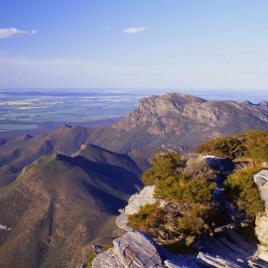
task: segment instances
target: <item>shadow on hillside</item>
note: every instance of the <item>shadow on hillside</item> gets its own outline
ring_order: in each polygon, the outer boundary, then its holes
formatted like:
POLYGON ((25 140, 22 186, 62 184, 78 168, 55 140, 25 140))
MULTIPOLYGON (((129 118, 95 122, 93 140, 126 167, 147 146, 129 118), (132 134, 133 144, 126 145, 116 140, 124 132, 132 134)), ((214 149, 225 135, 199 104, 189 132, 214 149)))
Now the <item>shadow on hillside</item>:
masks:
POLYGON ((108 164, 94 162, 82 156, 77 156, 73 158, 63 155, 58 155, 58 159, 66 162, 73 165, 77 166, 83 170, 89 177, 94 178, 94 173, 101 177, 101 182, 107 185, 116 191, 117 191, 126 195, 130 195, 136 192, 142 185, 142 183, 138 176, 133 172, 127 170, 121 167, 115 166, 108 164))

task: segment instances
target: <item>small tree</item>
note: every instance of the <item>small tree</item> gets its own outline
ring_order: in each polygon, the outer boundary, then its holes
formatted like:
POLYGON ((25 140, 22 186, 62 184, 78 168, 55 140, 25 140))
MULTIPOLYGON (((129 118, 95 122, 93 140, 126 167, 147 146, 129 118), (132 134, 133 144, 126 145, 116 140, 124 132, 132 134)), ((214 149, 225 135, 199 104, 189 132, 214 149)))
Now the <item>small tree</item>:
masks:
POLYGON ((226 189, 227 193, 234 204, 239 210, 239 211, 250 219, 254 223, 257 214, 264 211, 264 205, 259 192, 254 182, 253 177, 255 173, 256 175, 257 170, 253 168, 250 167, 239 170, 236 170, 233 174, 229 176, 225 182, 226 189))

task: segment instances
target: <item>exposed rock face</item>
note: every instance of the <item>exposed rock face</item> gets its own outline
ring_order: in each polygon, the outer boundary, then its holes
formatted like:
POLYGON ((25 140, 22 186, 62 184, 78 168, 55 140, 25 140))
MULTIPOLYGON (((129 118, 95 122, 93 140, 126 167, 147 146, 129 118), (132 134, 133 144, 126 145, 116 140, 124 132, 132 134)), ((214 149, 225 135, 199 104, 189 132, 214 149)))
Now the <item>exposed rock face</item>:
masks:
POLYGON ((112 268, 119 267, 117 268, 125 267, 123 268, 129 267, 133 268, 144 267, 163 267, 162 264, 163 263, 158 246, 156 244, 149 236, 142 232, 138 231, 133 231, 127 233, 121 237, 114 240, 114 248, 110 249, 104 253, 100 254, 94 259, 92 264, 93 268, 112 268))
MULTIPOLYGON (((239 235, 232 224, 225 226, 216 229, 213 236, 207 235, 203 235, 199 242, 195 246, 198 252, 190 254, 178 254, 174 255, 168 252, 156 244, 149 236, 142 232, 136 231, 129 231, 120 238, 114 240, 114 247, 106 252, 99 254, 93 262, 93 268, 102 267, 106 268, 117 267, 122 267, 126 268, 139 267, 193 268, 213 267, 220 268, 243 268, 247 267, 258 268, 268 268, 268 251, 266 245, 268 245, 268 214, 258 218, 256 222, 256 232, 263 246, 258 245, 253 241, 249 241, 239 235)), ((155 203, 157 199, 153 198, 154 186, 147 186, 139 193, 134 195, 129 199, 129 203, 119 218, 123 215, 127 225, 127 216, 136 213, 142 205, 155 203)), ((229 174, 235 167, 232 161, 224 158, 220 158, 212 156, 203 157, 209 166, 224 176, 229 174)), ((254 176, 254 180, 260 190, 261 196, 268 209, 268 170, 263 170, 254 176)))
POLYGON ((202 239, 199 244, 199 252, 197 257, 199 262, 210 266, 211 267, 217 267, 221 268, 226 267, 234 268, 251 267, 267 267, 268 263, 266 263, 260 259, 256 255, 257 246, 254 242, 250 243, 244 239, 233 230, 228 227, 226 228, 222 228, 221 232, 217 233, 212 237, 207 237, 202 239), (258 264, 260 266, 255 266, 258 264))
POLYGON ((93 261, 93 268, 112 268, 116 267, 123 268, 134 268, 138 267, 149 268, 153 267, 184 268, 201 268, 205 267, 228 268, 243 268, 248 267, 257 268, 268 268, 268 263, 264 260, 259 258, 256 254, 256 245, 248 243, 243 239, 234 231, 230 229, 226 229, 220 233, 213 237, 207 237, 203 239, 199 245, 199 252, 192 254, 183 254, 173 255, 157 245, 151 237, 140 231, 132 231, 127 233, 121 237, 114 240, 114 247, 105 252, 98 255, 93 261))
POLYGON ((267 250, 268 253, 268 170, 262 170, 254 176, 254 180, 257 185, 261 195, 262 200, 265 202, 265 215, 261 215, 256 218, 256 226, 255 230, 258 237, 259 241, 267 246, 266 250, 267 250))
POLYGON ((89 138, 90 142, 97 144, 116 151, 127 152, 131 152, 134 157, 139 157, 150 156, 157 150, 168 148, 193 148, 202 142, 221 135, 229 135, 251 129, 268 129, 268 115, 265 103, 257 105, 232 101, 210 101, 192 96, 178 93, 172 93, 161 96, 154 96, 147 98, 141 99, 136 109, 123 119, 111 126, 93 131, 89 138), (142 155, 138 155, 142 151, 142 155))
POLYGON ((154 194, 155 186, 153 185, 151 186, 147 186, 143 188, 140 192, 135 194, 131 196, 126 207, 122 210, 120 212, 122 213, 117 217, 116 222, 117 226, 122 229, 126 231, 130 231, 132 229, 131 228, 127 226, 128 220, 128 216, 137 213, 140 209, 143 206, 156 203, 158 201, 159 201, 161 206, 165 206, 165 201, 154 198, 154 194))
POLYGON ((147 186, 143 188, 143 190, 138 193, 131 196, 128 202, 128 205, 125 207, 124 212, 127 215, 131 215, 136 213, 139 211, 140 207, 149 204, 153 204, 157 201, 154 197, 153 195, 154 195, 155 186, 151 185, 153 186, 147 186))
POLYGON ((250 107, 257 108, 268 114, 268 103, 267 101, 263 101, 257 104, 254 104, 250 102, 244 102, 244 104, 250 107))
POLYGON ((122 210, 120 212, 122 213, 117 217, 116 222, 117 226, 122 229, 126 231, 130 231, 132 229, 131 228, 127 226, 128 220, 128 216, 137 213, 142 206, 149 204, 153 204, 157 201, 156 200, 153 196, 155 186, 145 186, 140 192, 135 194, 131 196, 126 207, 122 210))

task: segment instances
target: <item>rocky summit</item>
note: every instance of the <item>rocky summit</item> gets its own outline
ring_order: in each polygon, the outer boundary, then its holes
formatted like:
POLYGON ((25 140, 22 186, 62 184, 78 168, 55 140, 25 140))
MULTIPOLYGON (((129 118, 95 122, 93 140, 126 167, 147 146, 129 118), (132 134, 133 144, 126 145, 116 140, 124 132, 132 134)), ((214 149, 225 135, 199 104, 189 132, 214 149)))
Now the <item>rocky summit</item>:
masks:
MULTIPOLYGON (((130 268, 142 267, 175 268, 204 268, 208 267, 221 268, 244 268, 248 267, 257 268, 268 268, 267 228, 268 190, 268 170, 264 169, 254 175, 254 181, 260 192, 261 197, 265 204, 266 213, 257 218, 255 231, 260 244, 240 233, 234 224, 224 225, 216 229, 213 235, 203 235, 198 242, 194 245, 196 251, 185 253, 172 253, 160 245, 155 242, 155 239, 146 233, 128 228, 128 216, 135 214, 142 206, 157 202, 154 196, 155 186, 147 186, 141 191, 130 198, 128 204, 117 219, 117 225, 128 232, 113 241, 113 247, 108 250, 98 254, 92 263, 93 268, 111 268, 115 267, 130 268)), ((233 169, 244 167, 236 166, 228 159, 210 156, 205 156, 202 161, 206 161, 208 165, 221 174, 230 174, 233 169)))
POLYGON ((200 143, 215 137, 223 135, 229 135, 251 129, 268 129, 268 110, 266 101, 256 104, 248 102, 226 101, 217 101, 207 100, 193 96, 177 93, 170 93, 165 95, 146 98, 141 99, 136 109, 123 119, 111 126, 96 130, 91 133, 88 141, 116 151, 129 152, 135 157, 139 157, 141 150, 143 155, 150 156, 160 149, 192 149, 200 143))

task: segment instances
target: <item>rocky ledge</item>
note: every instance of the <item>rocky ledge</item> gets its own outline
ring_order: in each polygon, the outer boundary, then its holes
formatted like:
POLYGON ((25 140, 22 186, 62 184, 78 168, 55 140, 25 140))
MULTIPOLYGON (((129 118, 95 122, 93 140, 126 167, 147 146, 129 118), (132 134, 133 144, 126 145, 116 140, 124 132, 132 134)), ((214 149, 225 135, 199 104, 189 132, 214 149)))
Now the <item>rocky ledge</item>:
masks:
MULTIPOLYGON (((146 204, 154 204, 157 200, 153 197, 154 190, 154 186, 147 186, 139 193, 134 195, 130 198, 129 203, 122 212, 117 221, 118 226, 128 231, 124 235, 114 240, 113 243, 114 247, 105 252, 100 254, 93 260, 92 268, 131 268, 150 267, 185 268, 203 268, 207 267, 226 268, 242 268, 246 267, 259 268, 268 268, 268 172, 267 167, 263 165, 264 169, 254 176, 254 181, 258 187, 262 198, 265 203, 266 213, 257 217, 256 224, 256 234, 262 245, 258 245, 254 240, 250 242, 241 237, 233 225, 222 226, 216 229, 213 235, 204 235, 199 242, 195 244, 196 252, 191 254, 172 254, 159 245, 147 234, 143 232, 130 230, 127 224, 127 216, 136 213, 140 207, 146 204)), ((229 173, 232 168, 237 168, 230 161, 210 156, 203 158, 209 164, 225 173, 229 173)))
POLYGON ((203 239, 197 246, 199 249, 198 253, 190 254, 182 254, 174 255, 157 245, 151 237, 145 233, 140 231, 130 231, 113 241, 114 247, 105 252, 100 254, 94 259, 92 264, 93 268, 126 268, 155 267, 180 268, 199 268, 207 267, 230 268, 242 268, 246 267, 261 268, 268 268, 268 263, 259 256, 258 255, 258 249, 255 244, 246 242, 229 226, 227 226, 220 231, 219 233, 212 237, 209 236, 203 239))
MULTIPOLYGON (((259 255, 268 262, 268 169, 264 169, 258 173, 254 176, 254 180, 257 185, 261 195, 261 197, 265 204, 265 214, 263 215, 259 215, 256 219, 256 226, 255 231, 258 238, 261 243, 261 246, 259 246, 258 251, 259 255)), ((265 164, 262 165, 265 167, 265 164)))

